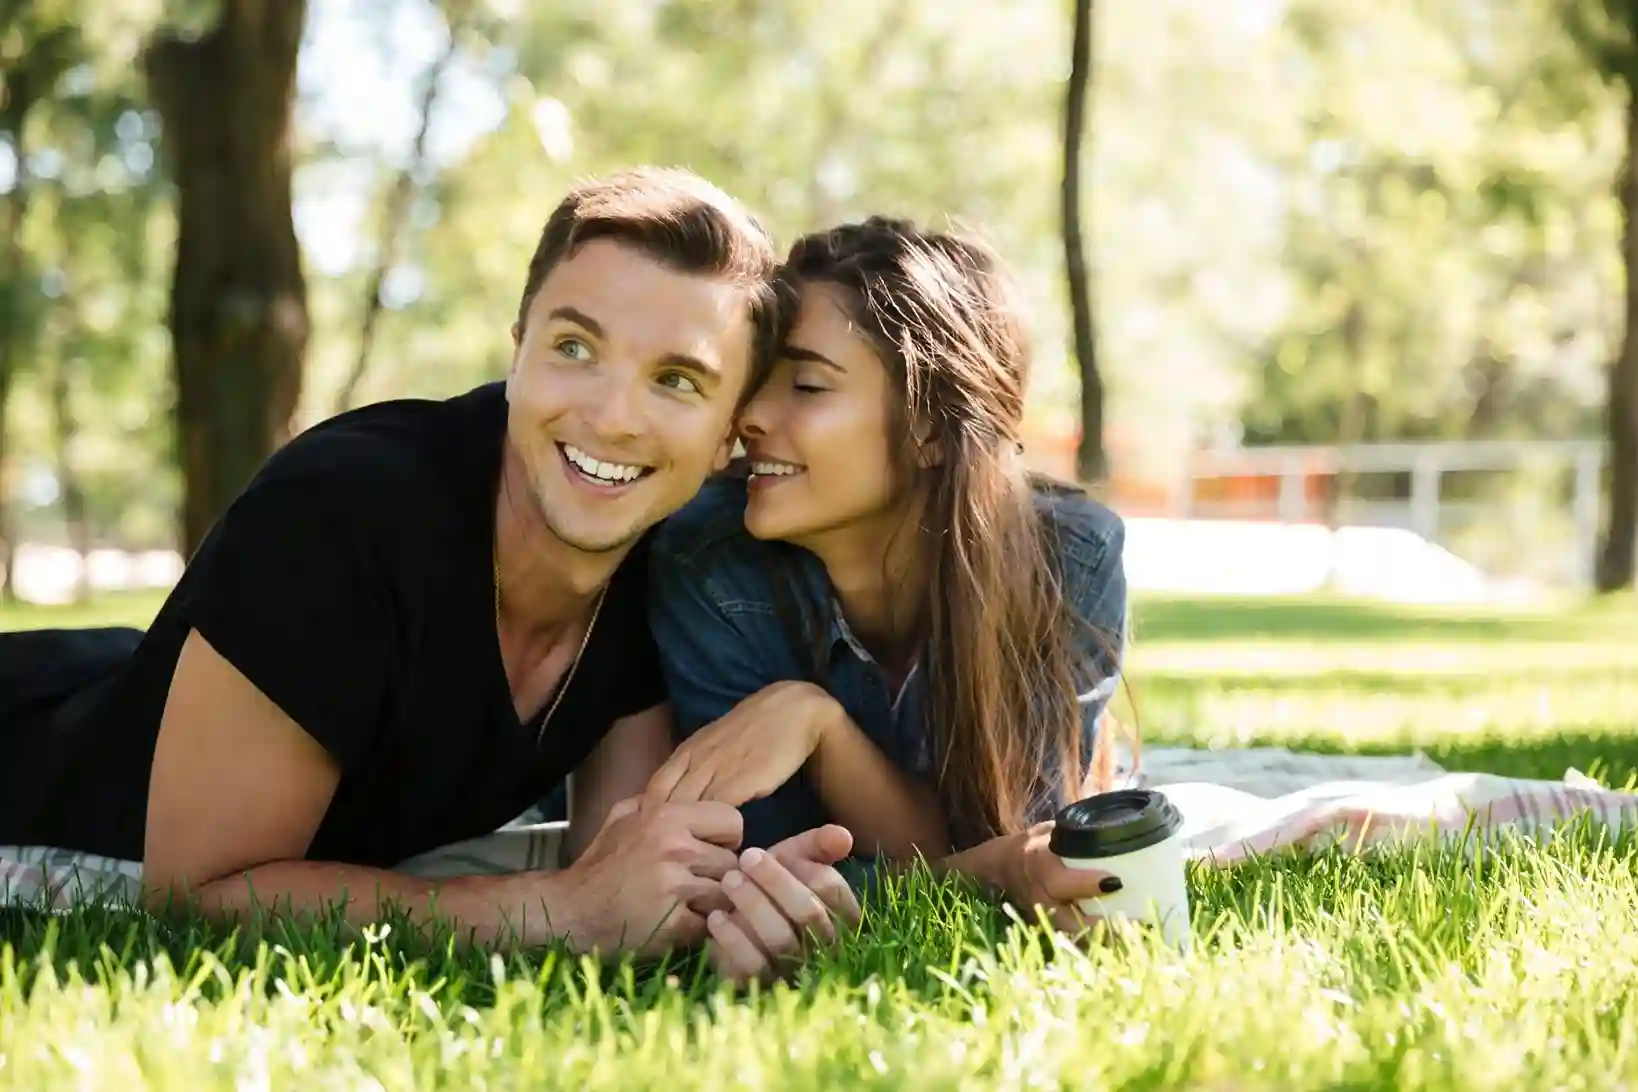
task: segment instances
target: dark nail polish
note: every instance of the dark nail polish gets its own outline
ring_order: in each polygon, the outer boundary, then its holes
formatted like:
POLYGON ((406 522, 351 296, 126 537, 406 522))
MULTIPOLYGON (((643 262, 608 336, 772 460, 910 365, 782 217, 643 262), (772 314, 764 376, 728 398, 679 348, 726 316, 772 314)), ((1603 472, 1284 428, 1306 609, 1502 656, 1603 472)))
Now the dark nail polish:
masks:
POLYGON ((1123 883, 1118 877, 1110 876, 1102 879, 1099 884, 1099 888, 1102 893, 1111 894, 1120 891, 1123 887, 1123 883))

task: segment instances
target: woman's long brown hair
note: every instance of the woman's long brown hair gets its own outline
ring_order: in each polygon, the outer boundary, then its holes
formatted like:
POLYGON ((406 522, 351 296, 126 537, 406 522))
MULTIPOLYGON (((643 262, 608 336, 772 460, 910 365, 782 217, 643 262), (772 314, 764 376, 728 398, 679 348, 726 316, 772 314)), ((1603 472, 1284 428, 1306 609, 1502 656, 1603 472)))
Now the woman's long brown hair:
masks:
POLYGON ((1031 800, 1045 790, 1074 794, 1084 772, 1079 689, 1090 685, 1086 651, 1090 643, 1109 648, 1066 603, 1054 531, 1039 513, 1037 491, 1044 485, 1024 467, 1020 434, 1030 367, 1029 340, 1010 286, 993 251, 974 239, 921 230, 906 221, 877 218, 804 237, 793 247, 782 277, 787 294, 815 281, 836 285, 849 297, 856 326, 870 338, 902 395, 894 410, 897 471, 912 494, 916 560, 926 577, 916 616, 894 627, 924 650, 920 668, 928 674, 927 720, 933 735, 939 793, 958 841, 965 843, 1023 828, 1031 800), (1055 785, 1044 782, 1048 770, 1060 771, 1055 785))

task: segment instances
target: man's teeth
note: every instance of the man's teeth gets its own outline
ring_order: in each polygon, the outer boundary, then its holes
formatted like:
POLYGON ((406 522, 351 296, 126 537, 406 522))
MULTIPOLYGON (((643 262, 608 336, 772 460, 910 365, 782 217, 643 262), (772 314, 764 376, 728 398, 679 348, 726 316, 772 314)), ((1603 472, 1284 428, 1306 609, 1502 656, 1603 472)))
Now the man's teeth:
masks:
POLYGON ((771 462, 752 462, 751 469, 754 475, 792 475, 800 472, 801 468, 790 464, 771 462))
POLYGON ((618 484, 634 480, 648 468, 642 466, 619 464, 599 460, 572 446, 565 444, 563 449, 570 462, 587 475, 611 484, 618 484))

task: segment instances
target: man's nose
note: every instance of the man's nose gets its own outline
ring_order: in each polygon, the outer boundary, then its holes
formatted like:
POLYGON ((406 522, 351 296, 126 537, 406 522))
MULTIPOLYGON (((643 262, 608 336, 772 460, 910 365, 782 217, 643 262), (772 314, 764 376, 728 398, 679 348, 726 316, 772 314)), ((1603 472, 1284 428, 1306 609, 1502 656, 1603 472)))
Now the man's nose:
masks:
POLYGON ((586 407, 584 417, 601 439, 623 439, 642 433, 645 424, 644 401, 646 394, 646 384, 643 377, 627 372, 610 369, 605 375, 604 381, 596 385, 590 405, 586 407))

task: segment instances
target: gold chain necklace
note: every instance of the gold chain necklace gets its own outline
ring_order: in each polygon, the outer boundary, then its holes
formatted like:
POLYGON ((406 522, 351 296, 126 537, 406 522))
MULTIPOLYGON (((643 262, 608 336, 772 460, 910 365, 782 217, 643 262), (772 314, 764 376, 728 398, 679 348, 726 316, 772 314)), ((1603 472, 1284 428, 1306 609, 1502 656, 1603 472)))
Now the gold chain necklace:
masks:
MULTIPOLYGON (((551 703, 541 720, 537 735, 537 746, 543 741, 544 731, 567 691, 584 654, 598 619, 608 586, 606 582, 599 590, 592 613, 574 658, 567 672, 558 685, 551 703)), ((498 559, 498 547, 492 550, 494 586, 494 609, 497 640, 500 632, 500 573, 498 559)))

